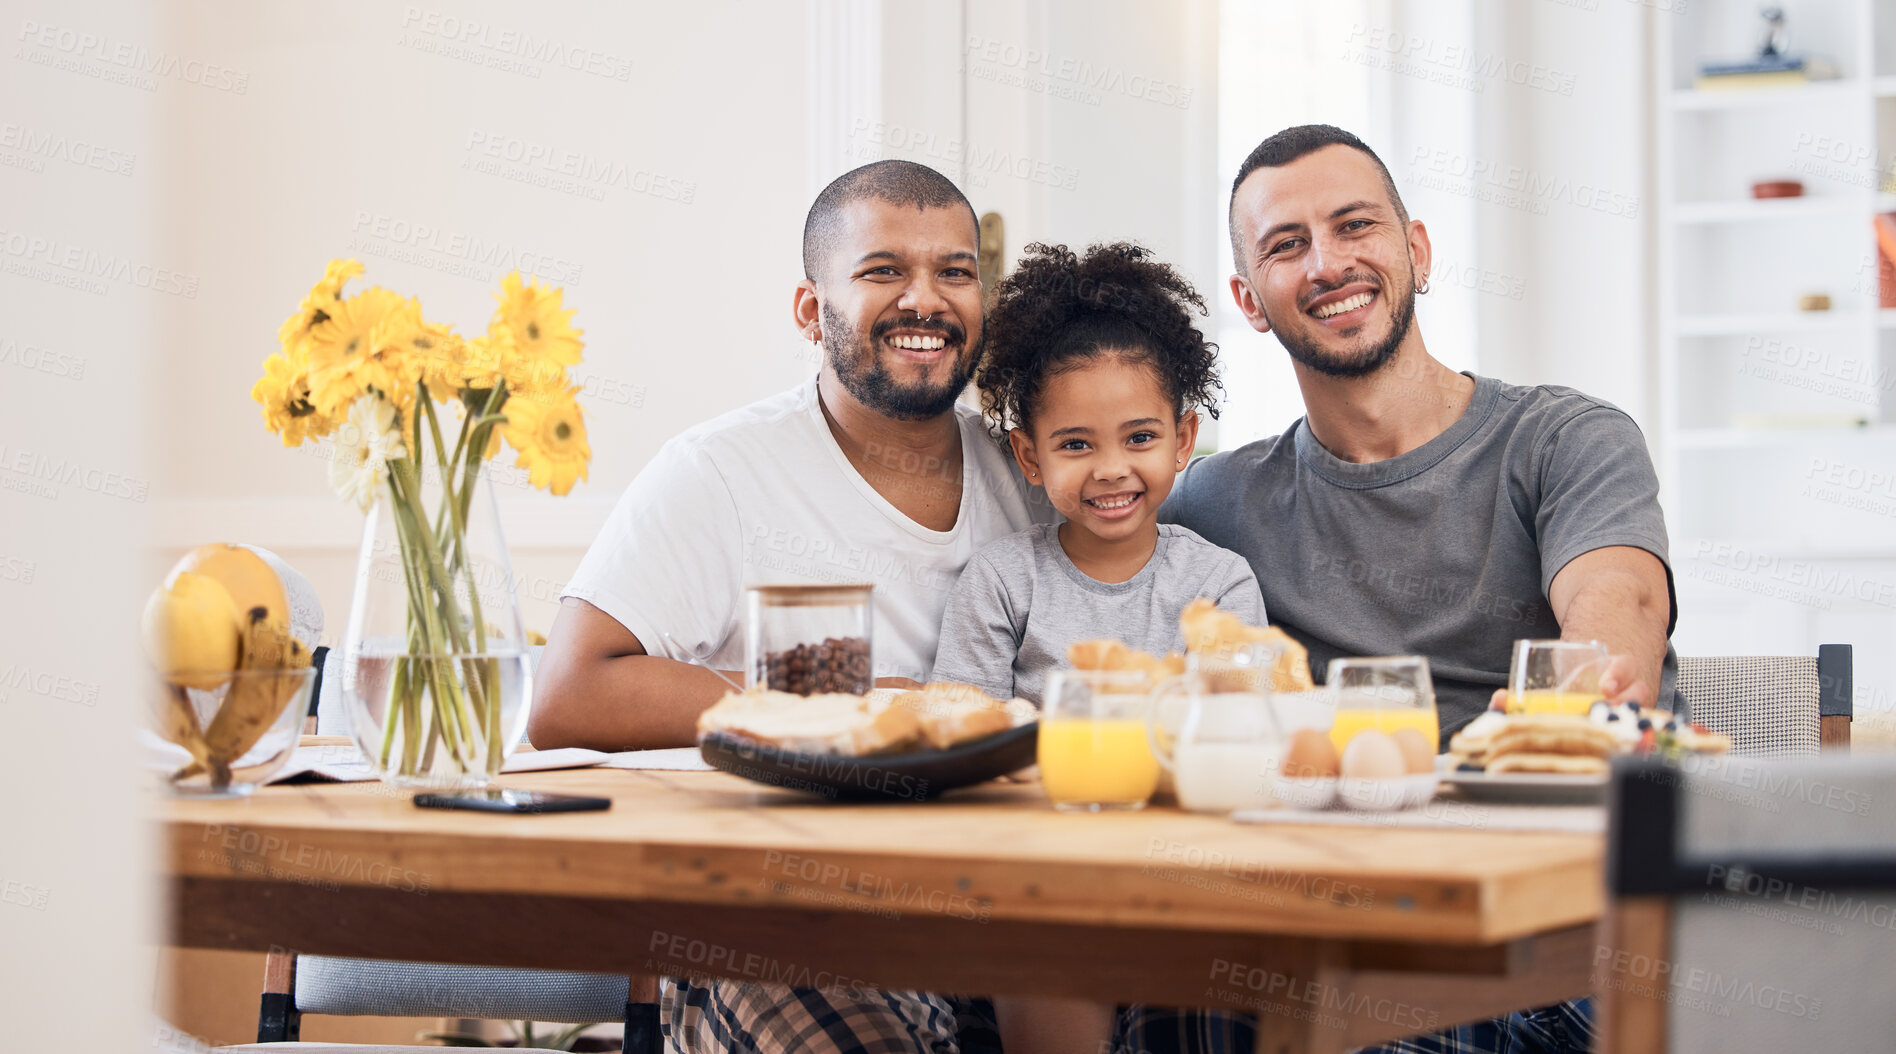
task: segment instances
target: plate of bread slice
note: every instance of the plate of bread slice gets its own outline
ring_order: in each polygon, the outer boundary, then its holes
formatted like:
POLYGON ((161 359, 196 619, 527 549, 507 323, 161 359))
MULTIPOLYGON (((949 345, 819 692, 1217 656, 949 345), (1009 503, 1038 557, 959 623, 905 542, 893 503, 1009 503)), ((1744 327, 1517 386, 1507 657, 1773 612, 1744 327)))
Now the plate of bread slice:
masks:
POLYGON ((1031 767, 1035 762, 1039 713, 1026 699, 998 700, 967 684, 935 683, 913 691, 878 689, 863 695, 827 694, 802 695, 762 690, 729 693, 699 717, 698 740, 703 759, 714 767, 766 785, 806 792, 836 801, 927 801, 953 789, 990 780, 1031 767))
POLYGON ((1583 803, 1604 800, 1612 758, 1630 755, 1676 759, 1687 754, 1723 754, 1731 749, 1730 738, 1690 723, 1666 711, 1645 709, 1638 703, 1611 704, 1595 701, 1586 714, 1509 712, 1504 704, 1486 711, 1451 737, 1448 753, 1439 759, 1442 779, 1467 796, 1487 800, 1545 803, 1583 803))

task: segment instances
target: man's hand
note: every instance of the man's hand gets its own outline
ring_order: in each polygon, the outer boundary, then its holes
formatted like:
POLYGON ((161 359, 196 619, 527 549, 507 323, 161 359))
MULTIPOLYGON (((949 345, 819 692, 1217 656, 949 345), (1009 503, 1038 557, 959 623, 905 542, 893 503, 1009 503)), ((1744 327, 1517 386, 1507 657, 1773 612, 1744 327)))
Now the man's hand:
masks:
POLYGON ((1600 690, 1608 702, 1614 703, 1637 702, 1643 707, 1651 708, 1656 698, 1657 677, 1651 685, 1640 679, 1640 671, 1636 662, 1632 657, 1624 655, 1613 655, 1601 678, 1600 690))
MULTIPOLYGON (((1600 690, 1607 701, 1613 703, 1637 702, 1643 707, 1651 707, 1657 694, 1649 685, 1639 679, 1639 666, 1631 656, 1613 655, 1610 660, 1600 680, 1600 690)), ((1492 693, 1490 707, 1499 707, 1504 705, 1508 695, 1508 688, 1499 688, 1492 693)))

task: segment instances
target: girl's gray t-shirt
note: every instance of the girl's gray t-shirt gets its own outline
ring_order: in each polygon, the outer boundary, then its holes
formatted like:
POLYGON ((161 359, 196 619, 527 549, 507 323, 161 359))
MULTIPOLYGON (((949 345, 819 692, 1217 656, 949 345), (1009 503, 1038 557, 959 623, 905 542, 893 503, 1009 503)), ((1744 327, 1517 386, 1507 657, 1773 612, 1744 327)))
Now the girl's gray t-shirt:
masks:
POLYGON ((1188 528, 1161 523, 1155 553, 1140 572, 1123 583, 1102 583, 1077 569, 1057 540, 1058 524, 1041 524, 994 541, 977 552, 959 578, 947 603, 932 680, 971 684, 1000 699, 1018 696, 1040 704, 1049 671, 1066 666, 1068 645, 1082 640, 1110 638, 1157 655, 1184 648, 1178 615, 1194 599, 1206 597, 1252 626, 1265 625, 1264 601, 1252 569, 1241 555, 1211 544, 1188 528))

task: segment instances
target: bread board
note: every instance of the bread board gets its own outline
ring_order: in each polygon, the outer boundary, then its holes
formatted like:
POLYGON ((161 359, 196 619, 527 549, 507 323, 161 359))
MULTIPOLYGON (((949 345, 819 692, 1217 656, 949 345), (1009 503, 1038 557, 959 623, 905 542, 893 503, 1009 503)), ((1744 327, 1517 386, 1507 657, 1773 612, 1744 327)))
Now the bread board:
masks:
POLYGON ((1036 762, 1038 723, 1032 722, 948 749, 859 757, 795 752, 729 732, 709 732, 698 737, 702 758, 713 767, 759 783, 838 801, 918 802, 931 800, 950 790, 983 782, 1033 766, 1036 762))

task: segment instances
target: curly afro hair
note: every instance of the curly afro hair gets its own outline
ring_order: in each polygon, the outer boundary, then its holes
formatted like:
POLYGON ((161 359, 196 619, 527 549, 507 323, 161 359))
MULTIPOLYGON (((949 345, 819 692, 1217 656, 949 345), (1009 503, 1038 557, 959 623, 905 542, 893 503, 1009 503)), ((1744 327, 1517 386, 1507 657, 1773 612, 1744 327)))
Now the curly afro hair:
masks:
POLYGON ((1151 365, 1181 417, 1196 407, 1218 416, 1217 398, 1222 389, 1216 370, 1217 345, 1207 342, 1193 323, 1192 312, 1206 314, 1206 303, 1182 275, 1137 244, 1118 242, 1091 246, 1079 257, 1063 245, 1029 244, 1017 268, 999 283, 986 322, 986 355, 978 377, 984 413, 1004 443, 1009 428, 1026 428, 1033 419, 1049 377, 1106 354, 1151 365))

